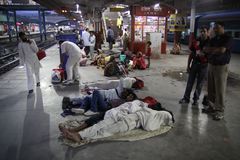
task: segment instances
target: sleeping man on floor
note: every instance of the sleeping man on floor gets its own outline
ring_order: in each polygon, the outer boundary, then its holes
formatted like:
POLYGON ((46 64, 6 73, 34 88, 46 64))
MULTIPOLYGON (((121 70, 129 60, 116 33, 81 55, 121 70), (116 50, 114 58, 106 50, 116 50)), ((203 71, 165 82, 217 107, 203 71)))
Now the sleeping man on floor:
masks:
POLYGON ((147 131, 153 131, 158 129, 162 126, 171 126, 174 121, 173 115, 168 111, 160 111, 154 110, 149 108, 147 103, 139 100, 133 100, 135 101, 125 103, 116 108, 107 111, 104 116, 103 120, 88 128, 82 127, 83 130, 79 129, 80 130, 68 129, 63 127, 59 127, 60 131, 62 132, 64 137, 78 143, 80 143, 85 140, 90 140, 88 141, 95 140, 105 138, 113 135, 117 133, 127 132, 136 128, 141 128, 147 131))
MULTIPOLYGON (((136 80, 137 79, 127 77, 123 79, 121 78, 116 88, 108 89, 100 89, 94 90, 92 91, 94 92, 87 96, 78 98, 74 98, 64 97, 63 100, 62 104, 62 108, 65 112, 66 109, 71 109, 71 111, 80 114, 84 114, 88 116, 93 115, 99 112, 102 112, 108 110, 113 107, 112 105, 113 100, 116 104, 122 104, 123 102, 130 101, 126 99, 129 95, 133 95, 133 97, 135 97, 133 91, 132 91, 128 89, 132 87, 132 85, 136 80)), ((115 105, 113 106, 117 106, 119 105, 115 105)))

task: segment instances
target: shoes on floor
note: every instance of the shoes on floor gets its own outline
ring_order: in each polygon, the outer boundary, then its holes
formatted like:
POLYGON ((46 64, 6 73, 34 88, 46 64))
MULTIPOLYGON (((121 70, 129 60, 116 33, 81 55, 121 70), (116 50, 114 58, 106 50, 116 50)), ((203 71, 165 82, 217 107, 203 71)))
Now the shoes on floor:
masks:
POLYGON ((212 115, 216 113, 216 109, 215 111, 212 107, 207 107, 209 108, 204 108, 202 109, 202 113, 211 114, 212 114, 212 115))
POLYGON ((208 106, 209 104, 208 97, 209 96, 205 95, 204 96, 202 103, 204 106, 208 106))
POLYGON ((72 80, 65 80, 64 82, 63 80, 63 85, 70 85, 74 83, 72 80))
POLYGON ((213 114, 213 120, 214 120, 218 121, 223 119, 224 117, 224 113, 222 112, 215 112, 217 113, 213 114))
POLYGON ((89 110, 83 114, 86 116, 90 116, 95 115, 100 113, 98 112, 94 112, 90 110, 89 110))
POLYGON ((33 92, 33 90, 29 90, 28 93, 28 94, 32 94, 33 92))
POLYGON ((179 104, 188 104, 189 102, 190 101, 184 98, 182 98, 179 102, 179 104))
POLYGON ((62 108, 63 110, 67 109, 69 105, 71 102, 69 97, 64 97, 62 101, 62 108))
POLYGON ((194 106, 198 106, 198 101, 195 101, 191 104, 194 106))

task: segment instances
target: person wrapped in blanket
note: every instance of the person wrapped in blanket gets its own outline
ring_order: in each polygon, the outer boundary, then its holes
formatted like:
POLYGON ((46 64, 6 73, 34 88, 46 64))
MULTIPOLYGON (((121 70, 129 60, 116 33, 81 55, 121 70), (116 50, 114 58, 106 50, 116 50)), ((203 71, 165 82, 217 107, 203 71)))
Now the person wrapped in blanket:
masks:
POLYGON ((104 113, 98 117, 95 117, 95 122, 100 121, 89 128, 89 122, 85 121, 80 127, 72 129, 68 129, 60 125, 59 128, 65 138, 72 140, 72 141, 80 143, 84 140, 95 140, 108 137, 113 135, 117 133, 121 133, 129 131, 137 128, 141 128, 147 131, 153 131, 158 129, 162 126, 171 126, 174 122, 174 118, 172 112, 159 108, 158 105, 155 109, 154 107, 150 108, 148 107, 149 105, 140 100, 133 100, 135 101, 125 103, 117 107, 107 111, 104 115, 104 113), (100 119, 103 117, 103 120, 100 119))
POLYGON ((143 70, 147 68, 147 66, 145 62, 145 60, 143 56, 142 52, 139 51, 135 57, 133 57, 133 69, 138 69, 143 70))
POLYGON ((130 89, 135 81, 137 80, 134 78, 126 77, 125 79, 121 78, 117 87, 115 88, 105 90, 101 89, 97 90, 94 90, 93 93, 83 98, 73 98, 65 97, 63 98, 62 109, 65 110, 71 109, 72 112, 85 115, 88 116, 96 114, 99 112, 104 112, 125 102, 133 100, 135 96, 134 92, 130 89))

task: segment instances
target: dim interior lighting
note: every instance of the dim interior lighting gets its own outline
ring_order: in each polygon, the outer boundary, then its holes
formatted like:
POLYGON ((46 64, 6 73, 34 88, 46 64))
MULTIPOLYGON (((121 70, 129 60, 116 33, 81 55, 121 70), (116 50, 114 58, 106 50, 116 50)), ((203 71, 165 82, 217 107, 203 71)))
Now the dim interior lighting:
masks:
POLYGON ((154 5, 154 9, 159 9, 160 8, 160 4, 158 3, 154 5))
POLYGON ((79 4, 76 4, 76 13, 80 13, 79 8, 79 4))
POLYGON ((54 24, 57 26, 58 26, 58 23, 54 24))
POLYGON ((74 21, 77 19, 73 18, 74 21))
POLYGON ((67 13, 67 10, 62 10, 61 9, 62 13, 67 13))
POLYGON ((178 10, 176 8, 175 13, 176 14, 178 14, 178 10))

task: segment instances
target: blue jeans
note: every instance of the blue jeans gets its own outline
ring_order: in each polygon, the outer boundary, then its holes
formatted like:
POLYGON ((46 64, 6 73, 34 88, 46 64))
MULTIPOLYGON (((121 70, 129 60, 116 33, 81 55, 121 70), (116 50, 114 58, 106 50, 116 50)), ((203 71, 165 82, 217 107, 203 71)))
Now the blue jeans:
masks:
POLYGON ((195 90, 193 99, 194 101, 198 101, 199 97, 201 93, 202 88, 207 71, 207 65, 195 63, 193 61, 189 75, 185 92, 184 97, 186 100, 190 100, 190 95, 196 78, 197 80, 196 88, 195 90))
POLYGON ((105 100, 98 90, 94 90, 92 94, 92 95, 87 96, 83 98, 74 98, 71 100, 73 105, 77 105, 80 108, 86 110, 84 111, 90 110, 94 112, 104 112, 108 110, 109 108, 107 101, 105 100))
POLYGON ((94 112, 104 112, 109 109, 108 103, 107 102, 104 98, 100 93, 98 90, 94 90, 92 94, 92 96, 90 110, 94 112))
POLYGON ((88 95, 90 96, 87 96, 83 98, 72 98, 71 101, 73 105, 85 110, 85 111, 89 109, 90 109, 91 103, 92 95, 88 95))

